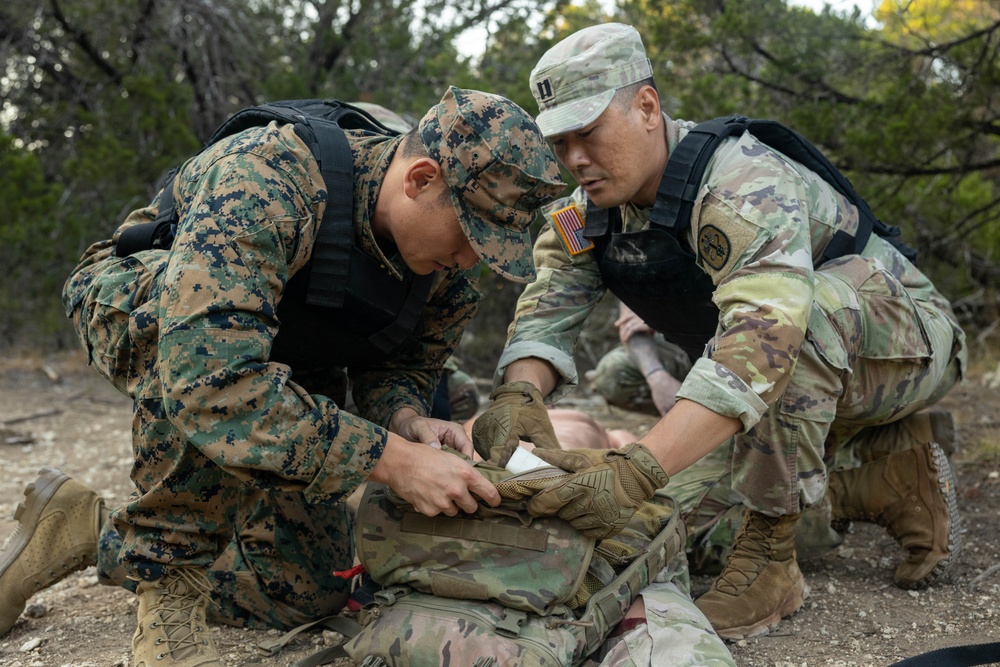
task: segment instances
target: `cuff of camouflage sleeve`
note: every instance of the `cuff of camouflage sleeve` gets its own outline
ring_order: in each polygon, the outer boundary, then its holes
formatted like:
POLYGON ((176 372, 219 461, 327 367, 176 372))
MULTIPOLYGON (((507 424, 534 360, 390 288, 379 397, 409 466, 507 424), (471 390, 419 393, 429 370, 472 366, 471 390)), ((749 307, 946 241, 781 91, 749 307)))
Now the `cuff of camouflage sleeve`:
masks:
POLYGON ((708 358, 703 357, 697 360, 677 393, 677 397, 691 400, 723 416, 740 419, 745 432, 757 423, 768 408, 767 404, 736 374, 724 366, 708 358))
POLYGON ((346 498, 363 483, 382 455, 388 439, 388 432, 375 424, 340 409, 337 421, 328 436, 331 441, 326 458, 320 470, 303 492, 306 502, 318 504, 334 503, 346 498))
POLYGON ((421 416, 426 417, 430 416, 429 408, 421 399, 412 396, 396 395, 392 400, 381 402, 377 405, 372 407, 369 414, 364 415, 376 424, 388 428, 392 418, 396 412, 405 407, 411 408, 421 416))
POLYGON ((547 404, 552 404, 576 388, 579 380, 575 363, 572 357, 555 347, 541 343, 533 342, 520 342, 512 344, 505 348, 500 358, 493 380, 493 389, 503 384, 503 376, 506 369, 512 363, 521 359, 534 358, 545 360, 552 364, 558 375, 556 387, 545 399, 547 404))

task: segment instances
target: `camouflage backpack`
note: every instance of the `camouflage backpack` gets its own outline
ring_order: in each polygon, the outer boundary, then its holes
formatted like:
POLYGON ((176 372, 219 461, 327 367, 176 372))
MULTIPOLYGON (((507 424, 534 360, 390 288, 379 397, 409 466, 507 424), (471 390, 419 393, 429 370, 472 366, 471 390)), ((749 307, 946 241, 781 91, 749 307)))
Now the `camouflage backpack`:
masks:
POLYGON ((559 667, 579 664, 598 649, 642 590, 676 557, 683 557, 684 529, 673 500, 659 497, 643 506, 620 535, 600 541, 584 536, 560 518, 532 518, 524 508, 532 490, 544 487, 566 473, 556 468, 544 468, 515 475, 491 464, 479 463, 476 468, 495 484, 505 500, 497 509, 482 505, 475 515, 425 517, 382 485, 370 484, 361 501, 356 523, 355 536, 360 562, 382 589, 361 615, 362 629, 344 648, 354 662, 370 667, 416 667, 446 665, 469 667, 521 666, 528 667, 559 667))

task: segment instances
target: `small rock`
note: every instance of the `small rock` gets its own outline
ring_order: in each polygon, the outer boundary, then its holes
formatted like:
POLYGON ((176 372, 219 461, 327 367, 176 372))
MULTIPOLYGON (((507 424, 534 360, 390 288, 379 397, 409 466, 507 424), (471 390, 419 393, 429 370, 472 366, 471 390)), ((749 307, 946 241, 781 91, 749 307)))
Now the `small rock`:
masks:
POLYGON ((19 650, 22 652, 29 652, 39 647, 42 643, 42 639, 36 637, 29 640, 22 644, 19 650))
POLYGON ((45 604, 36 602, 28 605, 23 613, 26 616, 30 618, 41 618, 48 614, 48 609, 45 604))

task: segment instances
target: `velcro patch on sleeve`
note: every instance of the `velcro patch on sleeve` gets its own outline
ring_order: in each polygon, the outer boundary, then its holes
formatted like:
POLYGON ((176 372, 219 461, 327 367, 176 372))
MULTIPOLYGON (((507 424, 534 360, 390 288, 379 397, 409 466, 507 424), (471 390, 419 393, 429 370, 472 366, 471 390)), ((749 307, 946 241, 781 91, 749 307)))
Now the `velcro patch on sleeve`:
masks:
POLYGON ((737 264, 757 238, 753 226, 727 214, 727 209, 714 202, 706 202, 700 213, 696 235, 696 251, 699 262, 709 275, 716 281, 732 272, 737 264))
POLYGON ((584 219, 581 215, 577 206, 574 204, 553 212, 550 215, 554 226, 558 231, 570 255, 574 256, 591 250, 595 247, 594 242, 583 235, 585 226, 584 219))

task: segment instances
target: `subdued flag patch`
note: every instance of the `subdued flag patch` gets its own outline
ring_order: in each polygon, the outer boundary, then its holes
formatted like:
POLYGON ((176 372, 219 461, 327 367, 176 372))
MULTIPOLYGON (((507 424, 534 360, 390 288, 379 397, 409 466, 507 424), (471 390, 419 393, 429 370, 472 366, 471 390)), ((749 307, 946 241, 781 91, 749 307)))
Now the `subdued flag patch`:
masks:
POLYGON ((595 248, 592 240, 584 237, 584 220, 575 204, 574 204, 550 214, 554 225, 563 239, 569 253, 574 256, 595 248))

